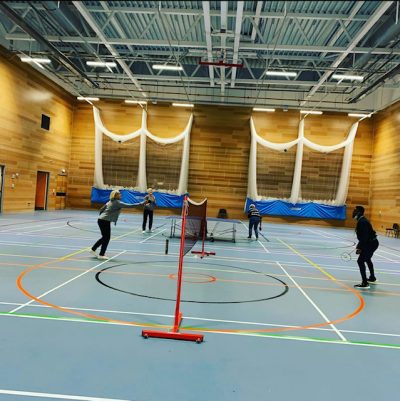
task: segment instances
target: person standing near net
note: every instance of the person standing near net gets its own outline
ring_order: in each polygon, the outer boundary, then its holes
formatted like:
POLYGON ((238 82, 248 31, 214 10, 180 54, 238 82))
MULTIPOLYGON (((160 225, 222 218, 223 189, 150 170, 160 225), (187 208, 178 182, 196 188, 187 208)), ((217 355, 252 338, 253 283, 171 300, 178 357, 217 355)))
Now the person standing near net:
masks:
POLYGON ((116 225, 120 213, 122 208, 132 208, 141 204, 138 203, 134 204, 125 203, 121 201, 121 194, 117 189, 111 192, 109 200, 105 205, 103 205, 99 211, 98 225, 100 229, 102 237, 93 245, 90 251, 91 254, 102 260, 106 260, 108 259, 105 255, 111 236, 111 221, 116 225), (100 252, 97 257, 96 249, 101 246, 100 252))
POLYGON ((151 188, 150 188, 147 195, 145 196, 143 204, 144 206, 143 215, 142 232, 145 233, 146 231, 147 219, 149 220, 148 229, 149 232, 152 232, 153 216, 154 209, 156 206, 156 200, 153 194, 153 192, 151 188))
POLYGON ((257 240, 258 238, 258 228, 259 226, 261 231, 261 222, 262 218, 260 212, 256 208, 254 204, 251 204, 249 208, 248 214, 249 222, 249 233, 248 238, 250 239, 252 236, 252 231, 254 227, 254 232, 257 240))
POLYGON ((355 288, 364 289, 370 288, 369 283, 375 283, 377 280, 375 276, 373 263, 371 259, 379 244, 376 233, 368 219, 364 215, 365 210, 363 206, 356 206, 351 217, 357 221, 356 229, 355 229, 358 241, 356 248, 356 254, 359 254, 357 261, 361 275, 362 281, 360 284, 354 285, 355 288), (367 265, 370 274, 368 279, 366 275, 366 268, 365 264, 367 265))

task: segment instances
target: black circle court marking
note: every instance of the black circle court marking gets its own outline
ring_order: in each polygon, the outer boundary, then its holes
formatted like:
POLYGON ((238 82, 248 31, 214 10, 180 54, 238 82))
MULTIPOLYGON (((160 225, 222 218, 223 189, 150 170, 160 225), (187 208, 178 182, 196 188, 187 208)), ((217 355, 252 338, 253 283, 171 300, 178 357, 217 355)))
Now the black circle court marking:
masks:
MULTIPOLYGON (((181 299, 181 302, 204 304, 233 304, 248 303, 265 301, 275 299, 280 297, 284 295, 288 292, 289 288, 287 284, 282 280, 278 278, 268 274, 263 273, 250 269, 228 265, 216 264, 213 263, 212 265, 217 266, 227 267, 244 271, 247 271, 265 276, 277 281, 282 284, 283 290, 278 294, 273 296, 262 298, 246 300, 220 301, 198 301, 181 299)), ((102 273, 108 270, 112 269, 116 267, 126 266, 128 264, 119 264, 110 266, 103 269, 96 273, 95 277, 98 282, 104 286, 113 290, 131 295, 145 298, 169 301, 175 302, 177 300, 175 298, 171 298, 159 297, 137 293, 114 287, 104 282, 100 277, 102 273)), ((153 261, 150 263, 165 263, 165 261, 153 261)), ((136 264, 143 264, 141 263, 133 263, 136 264)))

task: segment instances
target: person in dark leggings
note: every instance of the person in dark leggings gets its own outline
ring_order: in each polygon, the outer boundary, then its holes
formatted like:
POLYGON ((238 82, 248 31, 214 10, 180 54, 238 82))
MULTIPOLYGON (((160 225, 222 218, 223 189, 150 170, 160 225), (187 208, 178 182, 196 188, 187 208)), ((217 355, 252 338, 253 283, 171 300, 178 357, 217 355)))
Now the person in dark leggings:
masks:
POLYGON ((351 217, 357 221, 356 232, 358 243, 356 247, 356 254, 358 254, 357 264, 358 264, 362 280, 361 284, 354 285, 355 288, 362 289, 366 289, 370 288, 370 283, 376 283, 377 280, 375 275, 373 262, 371 260, 374 253, 378 248, 379 244, 376 233, 368 219, 364 215, 365 209, 361 206, 356 206, 351 217), (365 265, 367 265, 369 270, 369 277, 367 278, 365 265))
POLYGON ((106 260, 108 259, 105 255, 111 236, 111 221, 116 225, 118 218, 122 208, 132 208, 136 206, 140 205, 140 203, 135 204, 131 204, 125 203, 120 201, 121 197, 121 193, 117 190, 113 190, 110 195, 110 199, 99 211, 100 215, 98 219, 98 225, 100 229, 102 237, 93 245, 90 251, 91 254, 102 260, 106 260), (100 252, 97 257, 96 249, 101 246, 100 252))
POLYGON ((258 238, 258 229, 259 225, 261 231, 261 220, 262 218, 260 213, 256 208, 254 204, 251 204, 248 211, 249 225, 249 233, 248 238, 251 239, 252 235, 252 231, 254 227, 254 232, 257 240, 258 238))
POLYGON ((145 196, 143 204, 144 204, 143 216, 142 231, 144 234, 146 231, 147 220, 149 220, 148 229, 149 232, 152 232, 153 217, 154 209, 156 205, 156 201, 155 197, 151 188, 150 188, 147 195, 145 196))

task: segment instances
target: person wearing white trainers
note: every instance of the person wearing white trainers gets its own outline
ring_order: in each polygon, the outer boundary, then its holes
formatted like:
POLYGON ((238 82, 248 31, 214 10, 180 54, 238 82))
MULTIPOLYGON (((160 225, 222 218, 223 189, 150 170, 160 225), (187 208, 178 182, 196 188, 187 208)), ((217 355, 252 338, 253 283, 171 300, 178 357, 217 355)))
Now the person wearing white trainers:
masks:
POLYGON ((153 196, 153 191, 150 187, 148 190, 148 194, 145 196, 143 204, 144 206, 143 215, 142 232, 144 233, 146 232, 147 218, 149 221, 148 227, 149 226, 148 232, 152 232, 153 217, 154 209, 156 206, 156 200, 154 194, 153 196))
POLYGON ((106 260, 108 259, 105 255, 111 236, 111 221, 116 225, 122 208, 132 208, 142 204, 138 203, 133 204, 125 203, 121 201, 121 193, 117 190, 113 190, 110 195, 109 202, 108 202, 100 208, 99 213, 98 223, 101 233, 102 237, 93 245, 90 251, 93 255, 96 255, 96 249, 101 246, 100 252, 97 258, 101 260, 106 260))

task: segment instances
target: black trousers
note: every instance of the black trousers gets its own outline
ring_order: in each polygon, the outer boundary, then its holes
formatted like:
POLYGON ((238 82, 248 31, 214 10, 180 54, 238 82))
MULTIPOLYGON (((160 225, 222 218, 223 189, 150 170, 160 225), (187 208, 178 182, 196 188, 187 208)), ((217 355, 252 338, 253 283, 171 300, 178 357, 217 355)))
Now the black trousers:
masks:
POLYGON ((144 209, 143 218, 142 230, 145 231, 147 222, 147 217, 149 220, 149 230, 151 230, 153 222, 153 210, 144 209))
POLYGON ((92 247, 93 252, 94 251, 101 245, 101 249, 99 255, 104 256, 110 241, 111 233, 111 222, 106 220, 98 219, 98 225, 100 229, 102 236, 92 247))
POLYGON ((260 223, 260 218, 258 217, 251 217, 249 221, 249 239, 252 235, 252 230, 254 227, 254 232, 257 239, 258 237, 258 227, 260 223))
POLYGON ((367 265, 370 273, 370 278, 375 278, 374 269, 374 267, 371 259, 374 253, 377 249, 379 245, 378 239, 370 242, 370 244, 367 248, 362 250, 357 260, 357 264, 358 264, 363 283, 367 283, 366 268, 365 264, 367 265))

